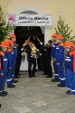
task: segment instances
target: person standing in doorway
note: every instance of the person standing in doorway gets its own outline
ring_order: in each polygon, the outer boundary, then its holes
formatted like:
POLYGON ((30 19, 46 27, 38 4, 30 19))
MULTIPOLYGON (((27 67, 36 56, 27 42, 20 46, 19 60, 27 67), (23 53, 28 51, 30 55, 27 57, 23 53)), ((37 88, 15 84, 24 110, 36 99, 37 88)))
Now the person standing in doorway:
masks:
POLYGON ((28 63, 28 70, 29 76, 30 78, 35 77, 36 65, 36 55, 39 50, 37 49, 34 43, 30 40, 29 40, 26 46, 26 52, 28 56, 27 55, 28 63), (33 65, 33 70, 32 67, 32 63, 33 65))
POLYGON ((44 65, 44 74, 47 75, 46 78, 51 78, 52 76, 52 72, 51 59, 51 47, 52 41, 50 39, 44 47, 44 52, 43 53, 44 61, 43 59, 44 65))
POLYGON ((21 62, 22 58, 23 46, 21 45, 20 44, 17 48, 17 54, 15 66, 16 67, 15 70, 14 77, 15 79, 19 79, 20 77, 18 76, 22 74, 19 73, 20 71, 21 62))

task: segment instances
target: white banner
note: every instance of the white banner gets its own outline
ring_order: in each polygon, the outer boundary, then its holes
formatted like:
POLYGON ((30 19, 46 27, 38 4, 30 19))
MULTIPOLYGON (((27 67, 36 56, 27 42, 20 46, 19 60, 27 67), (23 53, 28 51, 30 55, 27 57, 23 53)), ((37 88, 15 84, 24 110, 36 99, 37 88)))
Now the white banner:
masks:
POLYGON ((22 14, 18 15, 14 14, 8 14, 6 17, 6 23, 8 23, 14 26, 51 26, 52 24, 52 16, 50 15, 28 15, 22 14))

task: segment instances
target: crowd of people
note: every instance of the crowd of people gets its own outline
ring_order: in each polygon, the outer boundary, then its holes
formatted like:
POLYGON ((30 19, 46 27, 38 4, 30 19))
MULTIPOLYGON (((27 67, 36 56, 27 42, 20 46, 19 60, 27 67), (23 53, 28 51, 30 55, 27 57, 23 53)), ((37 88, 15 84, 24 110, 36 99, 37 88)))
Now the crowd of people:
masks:
POLYGON ((32 55, 33 43, 31 40, 29 40, 27 45, 26 46, 26 51, 28 54, 28 65, 29 63, 28 67, 29 77, 35 77, 36 61, 36 56, 38 52, 41 53, 42 53, 43 57, 44 71, 43 69, 44 73, 44 76, 45 74, 47 78, 49 78, 53 77, 54 74, 54 78, 50 81, 55 82, 60 82, 56 85, 59 87, 66 87, 69 89, 66 92, 66 94, 75 94, 75 43, 70 42, 72 41, 65 41, 67 42, 63 43, 63 36, 59 34, 56 34, 56 33, 52 35, 52 40, 49 40, 47 44, 45 45, 42 44, 44 43, 40 43, 39 51, 38 49, 35 49, 34 55, 32 55), (54 72, 53 74, 52 66, 53 65, 54 72), (33 70, 31 70, 32 65, 33 63, 33 70))
MULTIPOLYGON (((17 55, 17 49, 16 38, 15 34, 10 34, 9 39, 5 41, 3 41, 0 45, 0 96, 2 97, 7 96, 8 92, 6 91, 5 90, 5 81, 6 83, 8 88, 15 88, 15 85, 13 83, 19 82, 18 81, 14 79, 15 67, 17 55)), ((1 108, 1 104, 0 106, 1 108)))
POLYGON ((54 79, 52 79, 52 82, 60 82, 60 83, 56 85, 59 87, 67 87, 68 91, 67 89, 66 94, 75 94, 75 44, 74 44, 70 41, 66 41, 63 45, 62 39, 63 41, 63 37, 62 35, 54 34, 52 36, 53 43, 52 46, 52 58, 54 70, 54 79))
MULTIPOLYGON (((54 82, 58 82, 60 83, 56 85, 59 87, 67 87, 68 91, 67 89, 66 94, 75 94, 75 44, 69 41, 65 41, 67 42, 63 44, 63 36, 55 33, 55 34, 52 35, 52 40, 49 40, 47 44, 45 45, 42 44, 44 43, 40 43, 39 48, 39 50, 36 46, 32 41, 30 38, 22 45, 24 50, 25 50, 27 54, 28 66, 28 72, 29 78, 35 77, 36 67, 36 57, 41 54, 43 55, 44 71, 44 76, 45 74, 47 78, 50 78, 55 77, 50 81, 54 82), (33 70, 32 68, 33 66, 33 70), (52 68, 53 66, 53 70, 52 68)), ((5 97, 3 96, 7 96, 8 92, 6 91, 5 90, 5 82, 6 80, 7 88, 15 88, 15 85, 12 83, 15 83, 19 81, 15 79, 18 78, 19 70, 20 66, 18 65, 19 57, 20 55, 19 55, 17 50, 18 46, 16 43, 16 38, 15 34, 11 33, 8 40, 2 42, 0 46, 1 50, 0 51, 0 96, 5 97), (17 72, 17 68, 18 66, 18 70, 17 72)), ((1 103, 0 106, 1 108, 1 103)))

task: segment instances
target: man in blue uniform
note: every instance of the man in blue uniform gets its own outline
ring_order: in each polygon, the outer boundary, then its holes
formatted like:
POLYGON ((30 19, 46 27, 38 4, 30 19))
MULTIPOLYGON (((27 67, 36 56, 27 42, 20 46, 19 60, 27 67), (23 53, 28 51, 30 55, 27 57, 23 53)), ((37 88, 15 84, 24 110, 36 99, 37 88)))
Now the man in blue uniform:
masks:
POLYGON ((63 45, 65 46, 66 53, 64 61, 65 70, 66 80, 66 85, 68 89, 66 92, 68 94, 74 94, 75 96, 75 79, 74 66, 74 57, 73 44, 72 42, 67 42, 63 45))
POLYGON ((13 47, 12 54, 13 62, 12 75, 12 83, 17 83, 18 81, 14 79, 15 70, 15 66, 17 57, 17 49, 16 38, 15 34, 11 33, 10 36, 10 40, 14 41, 13 42, 13 44, 12 49, 13 47))
POLYGON ((52 59, 54 72, 54 79, 50 80, 53 82, 58 82, 59 80, 59 75, 57 69, 56 62, 54 61, 55 55, 56 43, 56 38, 57 34, 55 32, 52 36, 52 40, 53 44, 52 42, 51 53, 52 59))
POLYGON ((59 75, 60 82, 61 83, 56 86, 60 87, 65 87, 66 85, 64 71, 64 65, 63 67, 64 59, 64 46, 62 42, 63 37, 61 36, 63 35, 57 35, 56 38, 56 43, 55 56, 54 55, 55 59, 54 57, 54 62, 56 62, 57 71, 59 75))
POLYGON ((8 40, 9 46, 7 53, 8 63, 8 68, 7 81, 7 87, 10 88, 14 88, 16 86, 12 84, 12 77, 13 79, 12 75, 13 65, 13 61, 12 48, 13 41, 12 40, 8 40))
POLYGON ((0 50, 0 96, 6 96, 8 94, 6 93, 8 92, 4 91, 5 87, 5 80, 7 75, 8 67, 8 61, 6 53, 8 46, 9 46, 8 43, 3 41, 1 44, 2 50, 1 52, 0 50))

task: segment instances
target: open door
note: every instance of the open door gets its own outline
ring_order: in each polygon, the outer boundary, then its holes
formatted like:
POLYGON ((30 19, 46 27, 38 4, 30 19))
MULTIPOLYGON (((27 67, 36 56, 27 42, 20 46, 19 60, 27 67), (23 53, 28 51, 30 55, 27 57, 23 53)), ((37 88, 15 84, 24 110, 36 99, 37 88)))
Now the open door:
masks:
MULTIPOLYGON (((36 38, 36 35, 40 41, 44 44, 44 35, 41 29, 41 27, 34 26, 36 27, 30 26, 25 27, 27 26, 18 26, 15 28, 15 32, 17 39, 17 43, 19 46, 23 45, 23 44, 25 41, 26 40, 29 38, 30 35, 32 39, 38 49, 39 49, 39 44, 36 38)), ((38 63, 38 68, 39 70, 43 70, 43 60, 42 56, 39 56, 38 61, 37 59, 38 63)), ((24 60, 21 66, 22 68, 21 69, 25 68, 25 70, 29 69, 27 67, 27 59, 25 59, 25 63, 24 64, 24 60)))

